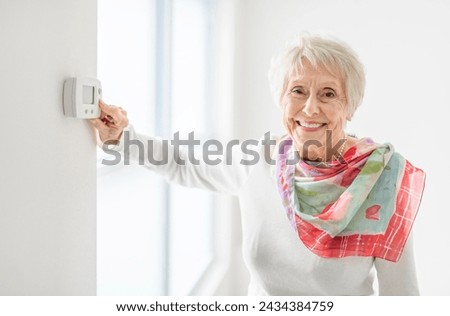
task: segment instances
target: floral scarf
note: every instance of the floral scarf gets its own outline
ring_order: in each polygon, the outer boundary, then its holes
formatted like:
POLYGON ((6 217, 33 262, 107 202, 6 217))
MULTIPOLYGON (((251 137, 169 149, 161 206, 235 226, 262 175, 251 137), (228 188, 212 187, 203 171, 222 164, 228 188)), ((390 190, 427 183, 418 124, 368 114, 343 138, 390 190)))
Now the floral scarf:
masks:
POLYGON ((319 256, 329 258, 339 258, 349 256, 372 256, 395 262, 399 260, 419 208, 425 181, 425 173, 412 165, 393 149, 391 144, 376 145, 370 138, 363 138, 345 152, 343 161, 332 164, 329 168, 315 167, 301 160, 294 164, 296 154, 293 148, 291 138, 280 141, 276 170, 278 187, 290 223, 306 247, 319 256))

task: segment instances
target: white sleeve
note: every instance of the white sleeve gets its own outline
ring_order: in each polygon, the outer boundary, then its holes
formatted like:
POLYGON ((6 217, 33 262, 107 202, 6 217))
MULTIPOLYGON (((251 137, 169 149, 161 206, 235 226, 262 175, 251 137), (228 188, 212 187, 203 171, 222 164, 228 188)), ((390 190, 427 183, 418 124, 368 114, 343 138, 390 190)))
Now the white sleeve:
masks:
POLYGON ((379 287, 379 295, 386 296, 393 296, 420 295, 417 280, 414 255, 413 238, 411 233, 407 241, 401 256, 398 262, 391 262, 380 258, 375 259, 375 265, 377 272, 379 287))
POLYGON ((102 148, 105 152, 114 155, 115 159, 104 164, 110 165, 119 163, 123 164, 136 163, 165 177, 168 181, 185 186, 198 188, 234 194, 238 194, 239 189, 247 177, 249 172, 249 167, 240 163, 243 156, 238 147, 234 146, 227 164, 226 155, 215 156, 209 160, 221 159, 221 163, 216 165, 209 164, 198 157, 194 157, 198 162, 193 163, 188 156, 188 152, 182 148, 177 149, 172 145, 170 140, 162 140, 158 138, 143 135, 136 133, 132 125, 129 125, 123 132, 118 145, 103 145, 102 148))

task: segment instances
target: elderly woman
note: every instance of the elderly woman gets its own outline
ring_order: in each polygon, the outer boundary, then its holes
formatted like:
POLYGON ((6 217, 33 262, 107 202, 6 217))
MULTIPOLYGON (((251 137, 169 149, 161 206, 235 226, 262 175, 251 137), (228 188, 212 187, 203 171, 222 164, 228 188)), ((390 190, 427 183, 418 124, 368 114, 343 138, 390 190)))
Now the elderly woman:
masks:
MULTIPOLYGON (((169 180, 183 185, 231 193, 239 196, 242 218, 244 259, 251 276, 249 295, 373 295, 375 276, 378 282, 380 295, 418 295, 411 231, 419 206, 424 185, 424 172, 410 164, 388 144, 377 144, 369 138, 357 138, 345 132, 346 121, 350 120, 363 98, 365 82, 363 67, 354 52, 346 45, 338 41, 317 36, 302 36, 273 61, 269 75, 274 96, 282 111, 282 119, 287 135, 279 138, 271 149, 271 156, 275 164, 262 160, 252 165, 239 163, 238 156, 233 157, 235 163, 212 166, 205 163, 182 165, 170 160, 166 164, 157 166, 144 159, 146 167, 163 175, 169 180)), ((124 151, 124 139, 139 140, 146 146, 152 146, 150 152, 156 160, 163 156, 162 142, 158 139, 137 134, 128 123, 125 110, 101 103, 102 117, 92 121, 102 142, 117 143, 112 149, 124 151)), ((125 148, 133 159, 139 160, 138 145, 125 148)), ((265 146, 261 145, 257 149, 261 157, 265 157, 265 146)), ((179 154, 170 147, 169 157, 179 154)))

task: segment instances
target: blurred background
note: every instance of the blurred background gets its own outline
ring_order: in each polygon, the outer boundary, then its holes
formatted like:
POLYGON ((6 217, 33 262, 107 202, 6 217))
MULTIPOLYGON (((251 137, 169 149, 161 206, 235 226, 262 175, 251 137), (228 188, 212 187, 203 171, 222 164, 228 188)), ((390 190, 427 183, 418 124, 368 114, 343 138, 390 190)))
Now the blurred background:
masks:
POLYGON ((301 32, 326 34, 342 39, 356 51, 366 68, 367 84, 365 99, 346 130, 360 137, 370 136, 378 142, 391 142, 404 157, 427 172, 426 189, 414 231, 417 270, 422 295, 450 295, 448 263, 450 209, 446 200, 450 176, 449 168, 441 165, 448 160, 448 98, 450 63, 450 2, 443 0, 387 0, 371 1, 341 0, 44 0, 0 0, 0 87, 2 96, 0 134, 2 144, 0 187, 0 295, 247 295, 248 275, 242 259, 240 212, 235 197, 171 185, 159 176, 138 166, 104 166, 100 161, 108 157, 96 147, 91 129, 86 122, 63 117, 61 100, 63 79, 74 76, 95 77, 102 81, 104 101, 127 109, 130 121, 138 132, 170 139, 179 130, 182 139, 193 130, 197 139, 259 139, 269 130, 273 135, 283 133, 279 110, 270 95, 267 74, 272 57, 301 32))

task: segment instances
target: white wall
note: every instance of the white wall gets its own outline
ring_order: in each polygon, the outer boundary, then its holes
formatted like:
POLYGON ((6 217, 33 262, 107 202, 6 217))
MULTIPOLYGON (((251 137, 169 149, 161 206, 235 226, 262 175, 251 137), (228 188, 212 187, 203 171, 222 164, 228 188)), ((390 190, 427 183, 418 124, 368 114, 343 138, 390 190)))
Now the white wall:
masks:
POLYGON ((240 137, 257 139, 269 130, 281 132, 280 114, 270 95, 266 78, 271 56, 282 48, 287 41, 300 32, 305 31, 326 33, 343 39, 357 51, 366 67, 368 80, 365 100, 348 129, 360 136, 370 136, 380 142, 390 142, 413 163, 427 171, 427 182, 425 194, 415 227, 416 255, 419 280, 423 295, 450 295, 450 274, 447 267, 450 256, 447 251, 450 238, 447 233, 450 220, 450 210, 446 200, 450 172, 445 163, 449 153, 446 126, 449 103, 448 94, 450 66, 450 21, 448 17, 450 6, 449 1, 392 1, 388 0, 372 1, 343 0, 339 1, 311 0, 237 0, 236 4, 235 95, 234 121, 240 137))
POLYGON ((62 86, 64 78, 72 76, 96 76, 96 0, 0 0, 0 94, 1 98, 0 131, 1 148, 0 161, 0 295, 96 295, 96 159, 95 144, 89 127, 85 121, 64 118, 62 108, 62 86))

